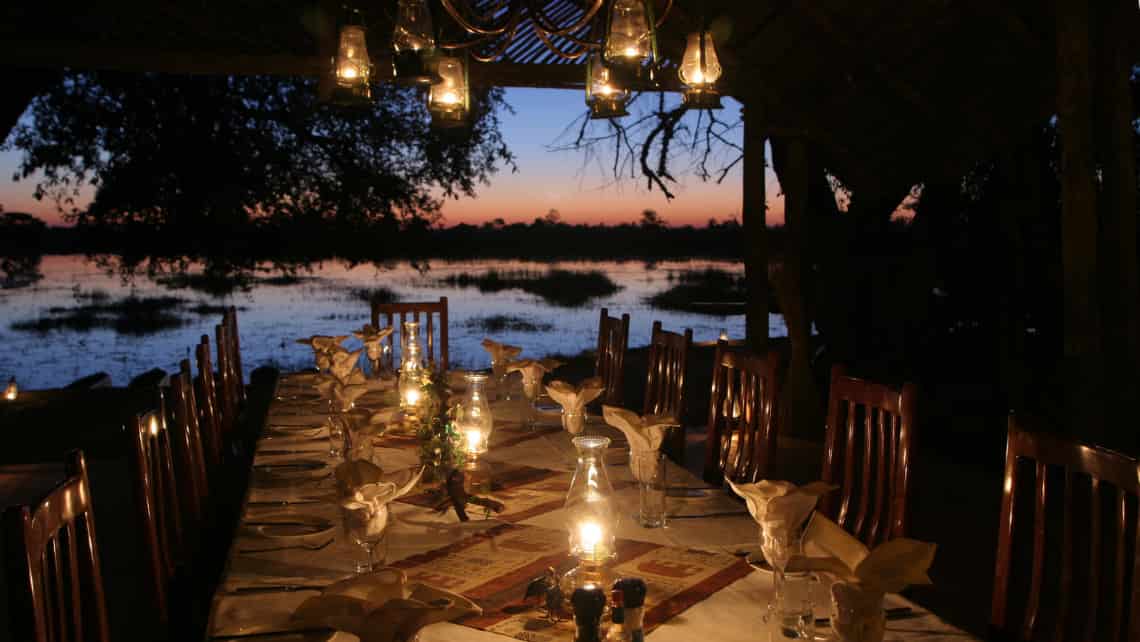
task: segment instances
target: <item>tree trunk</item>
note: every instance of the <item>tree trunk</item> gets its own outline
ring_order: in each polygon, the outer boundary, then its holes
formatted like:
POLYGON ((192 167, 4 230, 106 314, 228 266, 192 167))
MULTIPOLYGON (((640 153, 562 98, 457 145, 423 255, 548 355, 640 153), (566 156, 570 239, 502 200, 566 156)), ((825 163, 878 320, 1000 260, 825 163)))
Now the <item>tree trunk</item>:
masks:
POLYGON ((1057 0, 1056 7, 1059 130, 1060 134, 1061 214, 1064 309, 1063 315, 1064 347, 1061 377, 1069 410, 1067 425, 1097 432, 1102 424, 1102 405, 1097 399, 1103 390, 1102 381, 1101 327, 1097 285, 1097 221, 1095 167, 1093 158, 1090 17, 1090 6, 1083 0, 1057 0))
POLYGON ((746 247, 745 253, 746 313, 746 340, 756 353, 766 352, 769 336, 768 313, 768 259, 766 231, 765 138, 758 119, 759 111, 745 108, 743 113, 744 129, 743 192, 742 214, 746 247))

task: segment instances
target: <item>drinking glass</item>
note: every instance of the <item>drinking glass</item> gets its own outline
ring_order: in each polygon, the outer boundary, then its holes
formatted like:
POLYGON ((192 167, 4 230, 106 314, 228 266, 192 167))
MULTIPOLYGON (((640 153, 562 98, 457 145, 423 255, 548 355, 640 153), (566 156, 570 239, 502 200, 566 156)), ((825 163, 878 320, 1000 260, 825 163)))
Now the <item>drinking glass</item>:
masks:
POLYGON ((660 450, 651 452, 639 453, 631 455, 631 463, 634 468, 639 487, 639 506, 638 521, 641 526, 647 528, 660 528, 666 525, 666 457, 660 450))
POLYGON ((329 453, 330 457, 338 459, 344 457, 345 451, 346 429, 344 419, 336 415, 330 415, 326 422, 328 427, 329 453))
POLYGON ((510 400, 510 392, 507 385, 508 378, 507 365, 508 359, 492 359, 491 362, 492 375, 495 387, 496 399, 510 400))
POLYGON ((341 511, 343 528, 346 539, 359 546, 367 553, 366 560, 355 560, 354 571, 358 574, 368 573, 378 567, 383 567, 387 554, 387 543, 388 511, 387 504, 376 507, 370 505, 360 508, 349 508, 342 506, 341 511))
POLYGON ((774 577, 775 600, 768 605, 770 610, 774 609, 778 620, 783 621, 783 613, 785 581, 785 569, 790 559, 801 552, 801 542, 802 532, 797 527, 792 527, 781 521, 769 521, 761 524, 761 550, 766 560, 773 569, 774 577))
POLYGON ((533 430, 537 426, 538 412, 537 401, 539 397, 541 389, 541 376, 533 378, 529 377, 524 372, 523 385, 523 391, 525 396, 528 401, 529 411, 527 423, 528 427, 533 430))
POLYGON ((819 593, 820 579, 813 573, 794 573, 784 577, 781 592, 777 599, 769 608, 774 611, 773 615, 782 636, 786 638, 814 639, 815 629, 815 619, 813 609, 819 593))
POLYGON ((583 434, 586 426, 588 417, 586 411, 583 409, 569 411, 564 408, 561 415, 562 426, 566 432, 573 436, 583 434))

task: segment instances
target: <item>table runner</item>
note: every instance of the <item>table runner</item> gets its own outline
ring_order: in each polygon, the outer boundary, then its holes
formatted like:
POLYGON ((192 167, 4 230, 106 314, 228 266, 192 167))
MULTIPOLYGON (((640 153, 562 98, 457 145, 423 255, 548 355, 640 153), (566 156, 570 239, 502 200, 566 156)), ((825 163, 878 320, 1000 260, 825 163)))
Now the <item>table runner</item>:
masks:
MULTIPOLYGON (((564 555, 566 540, 562 504, 574 462, 570 436, 558 429, 556 416, 546 416, 534 434, 521 421, 518 405, 495 403, 495 432, 508 437, 528 435, 526 439, 497 443, 483 458, 503 475, 497 492, 508 504, 504 519, 478 519, 460 524, 451 510, 441 515, 426 509, 415 496, 393 505, 388 562, 441 578, 433 583, 445 588, 456 553, 445 553, 434 561, 423 561, 468 540, 484 542, 523 533, 539 549, 512 574, 504 573, 475 584, 481 574, 472 572, 469 585, 489 607, 488 614, 464 624, 439 623, 421 631, 420 642, 493 642, 511 636, 538 642, 560 642, 563 631, 527 628, 528 621, 541 617, 536 611, 504 614, 501 607, 522 596, 516 584, 539 574, 546 563, 564 555)), ((686 642, 717 637, 718 642, 753 642, 769 635, 759 618, 772 591, 770 574, 751 572, 733 553, 757 548, 756 525, 738 503, 681 468, 670 468, 669 486, 695 490, 670 498, 669 514, 689 516, 672 521, 667 529, 641 529, 632 518, 638 497, 625 459, 616 447, 606 461, 623 515, 618 530, 620 556, 615 571, 648 578, 651 587, 648 642, 686 642), (709 569, 710 582, 688 568, 709 569), (665 598, 658 602, 653 586, 665 598)), ((250 554, 240 552, 250 542, 239 537, 232 548, 224 577, 212 604, 210 634, 236 631, 274 631, 305 593, 234 594, 236 587, 294 583, 323 585, 349 575, 352 561, 361 554, 338 530, 331 545, 318 551, 288 550, 250 554)), ((251 487, 243 517, 245 522, 276 508, 249 500, 280 498, 302 501, 292 509, 336 519, 331 478, 283 489, 251 487)), ((888 624, 887 640, 963 639, 966 635, 896 595, 888 597, 889 605, 911 605, 918 617, 888 624)), ((269 424, 287 416, 290 425, 324 426, 324 411, 283 400, 271 404, 269 424)), ((377 442, 377 460, 387 469, 410 468, 416 461, 414 442, 402 444, 377 442)), ((312 450, 299 454, 273 454, 284 442, 263 438, 257 443, 257 463, 312 459, 312 450)), ((278 390, 306 390, 304 382, 286 375, 278 390)), ((616 432, 592 422, 590 429, 622 441, 616 432)), ((297 639, 284 634, 258 636, 267 642, 297 639)), ((351 642, 356 637, 341 633, 333 636, 333 642, 351 642)), ((332 465, 326 449, 321 456, 332 465)))
MULTIPOLYGON (((573 566, 568 556, 568 542, 564 531, 522 525, 504 524, 467 539, 433 551, 404 559, 393 565, 406 571, 410 580, 427 583, 464 594, 483 608, 484 614, 462 620, 462 625, 534 642, 572 639, 574 631, 570 620, 552 623, 540 612, 517 608, 528 583, 551 567, 563 571, 573 566)), ((643 578, 649 587, 644 624, 647 633, 677 614, 751 572, 749 565, 742 558, 722 553, 681 549, 620 538, 616 543, 619 562, 613 569, 614 577, 635 576, 643 578)))

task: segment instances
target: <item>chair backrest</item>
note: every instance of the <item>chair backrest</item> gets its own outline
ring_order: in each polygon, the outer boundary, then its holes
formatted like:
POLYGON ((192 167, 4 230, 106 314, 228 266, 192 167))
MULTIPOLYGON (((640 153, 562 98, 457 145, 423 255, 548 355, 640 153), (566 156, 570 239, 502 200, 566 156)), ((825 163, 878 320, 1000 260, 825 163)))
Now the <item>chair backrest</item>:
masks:
POLYGON ((1135 459, 1097 447, 1089 446, 1048 434, 1026 432, 1012 416, 1009 424, 990 623, 995 636, 1023 640, 1050 638, 1057 640, 1140 640, 1140 517, 1137 510, 1140 497, 1140 466, 1135 459), (1016 569, 1019 580, 1012 586, 1028 588, 1028 595, 1010 596, 1011 579, 1016 569), (1026 547, 1014 548, 1015 542, 1033 543, 1031 557, 1016 554, 1026 547))
POLYGON ((244 403, 246 398, 240 346, 240 340, 237 322, 237 311, 236 306, 230 306, 223 315, 223 322, 227 327, 227 337, 230 343, 230 362, 231 376, 235 391, 238 403, 244 403))
POLYGON ((142 530, 149 578, 160 623, 169 621, 168 589, 170 581, 183 554, 183 536, 179 509, 180 503, 171 447, 171 437, 160 402, 160 409, 137 415, 132 437, 134 485, 140 526, 142 530))
POLYGON ((5 513, 5 531, 8 565, 7 587, 10 603, 10 631, 13 640, 28 640, 37 642, 74 641, 109 641, 110 637, 100 561, 97 547, 94 513, 84 457, 81 451, 71 451, 66 458, 66 479, 54 489, 36 507, 22 506, 9 508, 5 513))
POLYGON ((600 400, 602 404, 621 405, 623 398, 623 377, 625 356, 627 351, 630 319, 629 314, 624 314, 619 318, 609 316, 607 308, 601 308, 600 316, 595 374, 602 379, 604 387, 600 400))
POLYGON ((216 390, 209 346, 208 337, 203 336, 201 342, 196 346, 195 353, 198 374, 194 379, 199 425, 203 440, 204 450, 211 466, 216 467, 221 463, 224 452, 224 433, 218 412, 216 390))
POLYGON ((396 348, 394 337, 399 333, 401 347, 404 342, 404 323, 408 321, 421 322, 422 333, 426 341, 426 358, 442 371, 446 371, 449 366, 448 333, 448 297, 440 297, 439 302, 414 302, 380 303, 375 302, 371 304, 371 322, 376 328, 394 327, 395 331, 383 340, 387 345, 387 367, 392 368, 396 362, 396 348))
POLYGON ((229 339, 229 329, 227 324, 223 323, 215 326, 215 346, 217 357, 217 377, 215 381, 218 407, 224 431, 228 433, 236 427, 238 402, 236 395, 233 377, 231 343, 229 339))
POLYGON ((779 393, 779 356, 774 351, 762 356, 747 352, 731 350, 724 341, 717 343, 714 359, 709 408, 704 479, 710 483, 719 485, 726 478, 736 482, 750 483, 768 477, 777 446, 777 401, 779 393))
POLYGON ((824 497, 822 507, 824 513, 870 547, 893 538, 906 536, 909 525, 909 503, 910 469, 915 446, 916 428, 915 413, 917 389, 913 384, 905 384, 900 390, 886 385, 847 376, 842 365, 832 367, 824 450, 822 480, 839 485, 839 490, 824 497))
POLYGON ((170 378, 168 412, 172 409, 173 421, 170 425, 173 436, 172 442, 175 465, 175 476, 178 483, 178 491, 183 507, 183 514, 186 518, 183 525, 187 533, 186 542, 197 541, 198 531, 203 528, 206 514, 206 500, 209 493, 205 461, 198 422, 193 384, 187 373, 188 362, 184 360, 185 367, 170 378))
POLYGON ((685 376, 689 352, 692 342, 692 329, 686 329, 683 334, 663 330, 661 321, 655 321, 652 328, 643 407, 643 414, 669 415, 675 418, 682 427, 669 433, 664 449, 675 461, 684 462, 685 432, 683 428, 685 417, 685 376))

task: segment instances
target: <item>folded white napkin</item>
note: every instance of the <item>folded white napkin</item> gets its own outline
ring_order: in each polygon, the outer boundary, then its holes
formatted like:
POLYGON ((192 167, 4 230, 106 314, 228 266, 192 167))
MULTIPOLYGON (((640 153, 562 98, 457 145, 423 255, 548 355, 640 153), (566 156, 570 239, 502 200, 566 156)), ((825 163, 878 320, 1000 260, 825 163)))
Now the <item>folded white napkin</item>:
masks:
POLYGON ((563 408, 564 414, 563 424, 567 431, 575 435, 581 433, 585 426, 585 406, 598 397, 604 389, 604 385, 599 377, 593 377, 583 381, 577 386, 559 380, 553 381, 545 387, 551 398, 563 408))
POLYGON ((832 491, 838 487, 822 482, 813 482, 802 487, 798 487, 791 482, 763 480, 759 482, 739 484, 726 480, 734 492, 745 500, 749 510, 756 522, 762 525, 767 522, 782 522, 790 528, 797 528, 814 509, 820 496, 832 491))
POLYGON ((334 336, 328 335, 313 335, 306 338, 296 339, 297 343, 310 346, 315 351, 330 351, 340 346, 340 344, 348 338, 348 335, 338 335, 334 336))
POLYGON ((360 331, 353 331, 353 335, 364 344, 366 356, 370 361, 375 361, 380 359, 382 354, 382 347, 381 342, 393 332, 393 328, 391 326, 380 329, 370 324, 365 324, 360 331))
POLYGON ((353 371, 356 370, 362 350, 355 351, 333 352, 332 357, 331 374, 344 384, 348 383, 353 371))
POLYGON ((422 584, 409 584, 403 571, 388 568, 351 578, 327 587, 320 595, 309 598, 294 610, 293 622, 300 627, 327 627, 357 635, 362 642, 408 642, 414 639, 419 630, 430 624, 482 613, 480 607, 462 596, 422 584))
POLYGON ((823 556, 796 556, 788 563, 788 570, 823 571, 833 573, 845 581, 855 583, 865 590, 880 593, 896 593, 911 585, 931 584, 928 571, 936 552, 936 544, 905 538, 892 539, 871 550, 828 518, 816 512, 806 527, 803 540, 805 551, 817 550, 822 552, 823 556))
POLYGON ((482 342, 482 347, 488 352, 491 357, 493 362, 503 363, 509 360, 515 359, 522 351, 522 347, 499 343, 486 337, 482 342))
POLYGON ((655 455, 659 450, 669 427, 676 425, 676 421, 670 417, 651 415, 641 416, 631 411, 614 406, 603 405, 603 416, 607 424, 621 430, 630 445, 630 464, 634 478, 639 481, 650 481, 654 474, 656 463, 655 455))
POLYGON ((508 372, 518 371, 522 373, 525 380, 533 381, 540 380, 544 374, 564 365, 564 362, 549 358, 545 358, 540 360, 535 360, 529 359, 514 361, 507 364, 507 368, 508 372))
POLYGON ((353 405, 358 398, 368 392, 368 386, 365 384, 354 384, 344 385, 339 382, 335 382, 332 390, 334 398, 342 411, 347 411, 353 408, 353 405))

